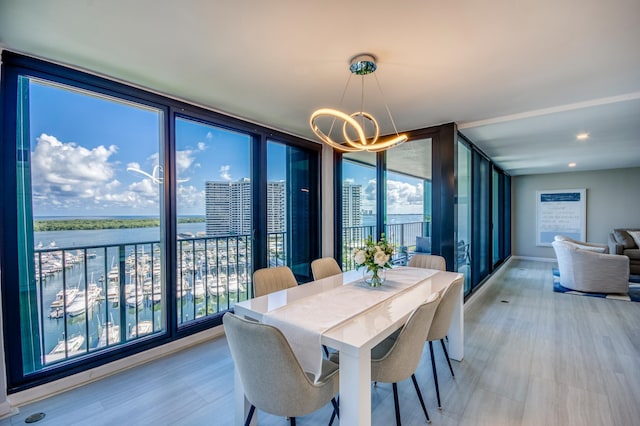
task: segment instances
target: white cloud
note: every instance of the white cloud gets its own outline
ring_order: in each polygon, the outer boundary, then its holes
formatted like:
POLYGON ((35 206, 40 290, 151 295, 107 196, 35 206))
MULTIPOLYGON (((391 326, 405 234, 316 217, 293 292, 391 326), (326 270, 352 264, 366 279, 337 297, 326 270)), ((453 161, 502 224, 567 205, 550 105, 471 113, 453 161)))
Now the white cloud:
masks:
MULTIPOLYGON (((387 180, 387 212, 390 214, 419 214, 423 212, 423 187, 422 183, 412 184, 407 182, 387 180)), ((371 210, 375 209, 376 195, 377 187, 376 180, 372 178, 363 189, 362 209, 371 210)))
POLYGON ((206 138, 210 140, 211 138, 212 140, 213 136, 212 132, 209 131, 206 135, 206 138))
POLYGON ((205 143, 203 142, 199 142, 198 145, 198 150, 201 151, 205 151, 207 147, 205 143))
POLYGON ((219 170, 220 176, 223 180, 229 181, 232 180, 231 176, 229 172, 231 167, 230 165, 222 165, 219 170))
MULTIPOLYGON (((35 214, 51 208, 68 213, 89 208, 98 209, 110 209, 117 208, 129 210, 139 208, 157 207, 159 198, 159 186, 147 178, 133 183, 123 190, 121 182, 115 177, 119 162, 112 160, 112 156, 119 151, 115 144, 106 148, 102 145, 92 149, 70 142, 61 142, 54 136, 43 134, 37 139, 37 143, 31 155, 32 171, 32 191, 35 214)), ((139 169, 140 165, 133 161, 127 166, 139 169)))

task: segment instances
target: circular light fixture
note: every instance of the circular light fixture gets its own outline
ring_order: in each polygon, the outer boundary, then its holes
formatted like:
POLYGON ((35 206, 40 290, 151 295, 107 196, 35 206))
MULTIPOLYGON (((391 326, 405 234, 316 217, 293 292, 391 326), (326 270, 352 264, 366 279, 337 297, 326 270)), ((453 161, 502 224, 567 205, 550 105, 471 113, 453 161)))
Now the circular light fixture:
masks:
MULTIPOLYGON (((373 115, 364 111, 364 80, 362 81, 361 110, 350 114, 331 108, 322 108, 315 111, 311 114, 310 121, 311 128, 318 138, 333 148, 345 152, 363 151, 376 152, 387 149, 407 141, 408 137, 403 134, 398 134, 397 130, 389 109, 385 102, 386 109, 396 134, 383 140, 379 140, 379 125, 373 115), (342 121, 342 132, 343 142, 337 142, 330 136, 337 119, 342 121), (321 129, 320 122, 322 117, 327 117, 333 119, 332 124, 326 132, 321 129), (373 135, 368 138, 363 127, 367 121, 373 129, 373 135), (354 118, 361 118, 360 123, 354 118), (349 130, 353 131, 350 136, 349 130), (352 137, 355 131, 355 138, 352 137)), ((377 68, 375 56, 370 54, 361 54, 355 56, 351 59, 349 69, 352 74, 364 77, 375 72, 377 68)), ((350 80, 348 80, 345 89, 345 94, 350 80)), ((379 82, 378 87, 382 95, 379 82)))

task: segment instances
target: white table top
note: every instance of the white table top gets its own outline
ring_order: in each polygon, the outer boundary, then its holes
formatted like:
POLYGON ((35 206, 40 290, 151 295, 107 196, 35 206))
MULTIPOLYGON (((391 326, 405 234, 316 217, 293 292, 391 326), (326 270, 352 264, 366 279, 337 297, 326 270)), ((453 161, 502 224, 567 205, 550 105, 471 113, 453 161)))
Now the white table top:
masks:
MULTIPOLYGON (((430 295, 443 289, 462 275, 457 273, 417 268, 402 267, 397 270, 407 269, 424 276, 413 286, 372 307, 343 323, 331 328, 322 334, 322 344, 342 350, 371 348, 400 326, 414 309, 426 300, 430 295)), ((362 277, 361 271, 349 271, 343 274, 319 280, 238 303, 234 306, 236 314, 262 321, 265 315, 287 305, 315 295, 320 293, 329 291, 338 287, 360 281, 362 277)), ((366 289, 373 292, 380 291, 375 288, 366 289)))

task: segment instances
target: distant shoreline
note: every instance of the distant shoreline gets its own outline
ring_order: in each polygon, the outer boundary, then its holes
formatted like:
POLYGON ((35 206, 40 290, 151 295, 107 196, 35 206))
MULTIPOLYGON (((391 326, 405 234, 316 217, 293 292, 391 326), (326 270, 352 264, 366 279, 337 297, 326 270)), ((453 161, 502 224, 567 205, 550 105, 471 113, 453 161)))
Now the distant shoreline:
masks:
MULTIPOLYGON (((87 230, 122 229, 160 227, 160 218, 75 218, 73 219, 38 219, 34 220, 34 232, 61 231, 87 230)), ((193 223, 201 223, 205 222, 205 217, 178 217, 178 224, 193 223)))

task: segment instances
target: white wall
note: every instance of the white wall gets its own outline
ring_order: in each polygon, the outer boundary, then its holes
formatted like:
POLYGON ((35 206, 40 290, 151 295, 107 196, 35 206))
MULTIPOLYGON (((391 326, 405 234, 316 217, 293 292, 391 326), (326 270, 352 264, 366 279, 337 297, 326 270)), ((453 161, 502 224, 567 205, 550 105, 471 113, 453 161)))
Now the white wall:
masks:
POLYGON ((518 176, 512 177, 512 255, 517 256, 555 258, 552 247, 536 247, 536 191, 558 189, 587 189, 587 240, 592 242, 607 243, 609 233, 613 228, 626 227, 640 227, 640 168, 628 168, 596 171, 518 176))

